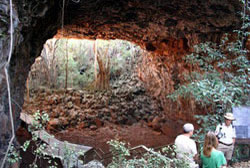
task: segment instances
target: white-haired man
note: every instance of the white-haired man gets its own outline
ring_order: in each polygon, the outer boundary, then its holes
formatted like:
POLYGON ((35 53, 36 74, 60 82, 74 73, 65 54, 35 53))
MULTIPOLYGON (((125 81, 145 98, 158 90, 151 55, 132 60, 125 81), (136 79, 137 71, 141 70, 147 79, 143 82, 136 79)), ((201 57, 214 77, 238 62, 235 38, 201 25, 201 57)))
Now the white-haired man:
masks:
POLYGON ((197 154, 197 149, 195 141, 191 139, 191 137, 193 134, 194 128, 193 124, 189 123, 186 123, 183 127, 183 131, 185 132, 181 134, 176 137, 175 141, 177 156, 178 159, 183 159, 190 163, 189 164, 191 168, 197 168, 198 166, 199 165, 195 163, 194 158, 197 154))
POLYGON ((226 158, 228 164, 231 161, 234 147, 235 140, 236 136, 235 129, 232 125, 232 121, 235 120, 235 119, 232 113, 226 113, 224 116, 225 122, 221 124, 220 124, 216 127, 216 131, 215 132, 219 142, 219 144, 217 149, 223 152, 226 158))

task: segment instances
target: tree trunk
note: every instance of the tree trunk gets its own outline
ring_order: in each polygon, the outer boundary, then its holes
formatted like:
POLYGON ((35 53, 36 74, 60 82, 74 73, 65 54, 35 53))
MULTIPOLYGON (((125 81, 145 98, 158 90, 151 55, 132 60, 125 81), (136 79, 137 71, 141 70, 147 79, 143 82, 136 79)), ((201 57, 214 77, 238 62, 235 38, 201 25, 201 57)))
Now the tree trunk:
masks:
POLYGON ((99 69, 99 73, 98 71, 97 77, 95 81, 95 88, 99 90, 109 89, 110 70, 110 59, 108 55, 108 51, 109 47, 107 47, 104 53, 101 55, 97 49, 97 53, 96 58, 98 63, 99 69))
POLYGON ((67 90, 67 89, 68 85, 67 87, 68 81, 68 40, 66 40, 66 61, 65 74, 65 90, 67 90))
POLYGON ((97 82, 96 84, 97 78, 97 59, 98 55, 97 50, 97 39, 96 39, 93 47, 95 56, 94 66, 95 70, 95 88, 97 88, 97 84, 96 86, 97 82))

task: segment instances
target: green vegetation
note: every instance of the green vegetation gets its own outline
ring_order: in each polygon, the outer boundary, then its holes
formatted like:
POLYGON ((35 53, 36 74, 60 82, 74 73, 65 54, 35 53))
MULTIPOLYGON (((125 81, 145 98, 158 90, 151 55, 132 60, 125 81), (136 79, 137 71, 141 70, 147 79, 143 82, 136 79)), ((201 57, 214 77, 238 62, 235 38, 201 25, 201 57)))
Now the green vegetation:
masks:
POLYGON ((86 40, 64 39, 49 39, 46 43, 40 57, 36 61, 32 67, 29 77, 29 85, 30 89, 35 89, 42 86, 49 88, 54 88, 56 89, 65 87, 66 83, 68 88, 82 89, 85 87, 90 87, 94 84, 95 78, 96 73, 100 73, 100 63, 103 63, 104 66, 108 68, 106 74, 110 78, 111 82, 115 80, 123 73, 127 73, 132 67, 136 57, 140 51, 140 47, 134 45, 126 41, 118 40, 107 41, 103 40, 98 40, 95 44, 95 41, 86 40), (98 57, 100 62, 95 61, 95 45, 97 45, 96 50, 97 48, 98 57), (106 66, 109 60, 109 67, 106 66))
MULTIPOLYGON (((249 104, 248 100, 248 96, 250 92, 250 86, 247 81, 248 81, 249 71, 249 62, 246 56, 247 51, 241 48, 241 41, 231 42, 225 37, 221 44, 219 46, 215 44, 210 42, 202 44, 195 46, 195 52, 190 55, 186 56, 186 61, 194 66, 198 65, 199 67, 197 71, 191 73, 190 76, 187 76, 188 84, 182 85, 169 97, 175 99, 181 95, 187 98, 192 98, 196 100, 196 102, 205 107, 211 107, 212 113, 208 110, 207 116, 196 116, 198 119, 198 123, 203 123, 202 132, 206 132, 210 129, 215 129, 215 127, 221 120, 221 118, 225 112, 231 112, 232 108, 237 106, 249 104)), ((198 133, 202 131, 200 130, 199 129, 198 133)))
POLYGON ((144 150, 144 154, 142 151, 139 156, 138 154, 133 156, 133 151, 136 149, 127 147, 126 143, 120 141, 114 140, 112 140, 107 143, 110 145, 110 150, 113 156, 112 161, 108 166, 108 168, 116 168, 121 167, 138 168, 136 167, 143 168, 154 168, 158 167, 167 168, 173 167, 184 168, 189 168, 189 166, 188 162, 182 159, 176 159, 175 154, 176 156, 176 151, 174 146, 169 146, 165 147, 160 151, 156 151, 152 149, 149 149, 143 146, 139 146, 141 147, 139 148, 144 150))
POLYGON ((233 107, 244 105, 249 105, 249 99, 250 91, 249 78, 250 72, 249 61, 246 55, 250 53, 244 46, 248 36, 249 36, 249 15, 245 15, 249 9, 245 4, 245 13, 242 14, 243 18, 243 25, 241 29, 230 35, 226 34, 224 36, 219 44, 208 42, 194 46, 194 52, 186 57, 185 60, 187 64, 191 64, 196 70, 187 76, 187 83, 179 86, 179 88, 171 95, 167 96, 167 97, 175 100, 180 96, 193 99, 207 110, 207 115, 203 116, 204 115, 195 116, 198 122, 202 127, 197 132, 196 136, 200 142, 203 142, 205 136, 203 135, 209 130, 215 130, 216 125, 221 121, 224 113, 231 112, 233 107))
POLYGON ((32 139, 30 140, 25 141, 23 145, 21 145, 19 150, 15 148, 14 147, 14 146, 11 147, 11 151, 9 152, 7 161, 11 164, 18 163, 21 159, 19 151, 21 150, 25 152, 27 151, 27 150, 31 145, 31 143, 33 148, 34 146, 34 150, 32 150, 32 154, 36 157, 35 158, 31 164, 29 166, 33 168, 37 168, 38 167, 37 163, 38 159, 43 159, 48 160, 49 164, 50 162, 51 164, 50 168, 56 168, 54 167, 58 164, 55 162, 53 164, 51 158, 43 151, 47 148, 47 144, 43 142, 40 140, 36 131, 44 129, 47 124, 48 120, 49 122, 49 117, 47 113, 46 112, 42 112, 38 111, 34 114, 34 120, 33 124, 28 127, 28 129, 32 136, 32 139))
MULTIPOLYGON (((56 149, 60 148, 57 143, 52 144, 48 144, 41 139, 39 130, 40 131, 45 130, 49 120, 49 115, 44 111, 40 112, 39 109, 33 116, 34 120, 32 124, 28 126, 28 130, 31 134, 31 139, 24 142, 25 143, 20 146, 20 149, 17 149, 12 146, 10 152, 9 152, 7 161, 11 164, 18 163, 21 159, 19 151, 21 150, 25 152, 29 149, 34 157, 34 160, 29 160, 33 163, 30 163, 29 167, 33 168, 37 168, 40 167, 39 164, 40 160, 45 160, 49 164, 49 168, 56 168, 58 165, 56 161, 55 160, 58 156, 54 155, 56 154, 52 152, 55 148, 56 149)), ((74 148, 69 148, 68 144, 65 140, 64 144, 63 149, 63 156, 59 156, 61 157, 62 164, 68 168, 75 167, 73 166, 78 164, 76 163, 83 164, 82 160, 77 157, 85 155, 83 151, 76 152, 74 148)), ((48 135, 44 135, 43 139, 48 139, 48 135)))

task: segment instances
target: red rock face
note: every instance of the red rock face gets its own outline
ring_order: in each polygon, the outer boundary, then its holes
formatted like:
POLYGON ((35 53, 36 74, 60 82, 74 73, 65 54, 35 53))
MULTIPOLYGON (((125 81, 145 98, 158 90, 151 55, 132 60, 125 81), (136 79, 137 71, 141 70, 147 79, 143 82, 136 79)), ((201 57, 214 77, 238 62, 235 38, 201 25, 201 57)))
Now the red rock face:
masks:
POLYGON ((197 106, 193 100, 184 99, 180 98, 176 101, 172 101, 171 99, 167 98, 167 96, 174 92, 178 85, 185 83, 185 75, 190 74, 195 67, 193 67, 185 63, 183 58, 184 58, 186 54, 190 53, 187 43, 186 39, 174 40, 176 39, 172 39, 160 43, 156 54, 149 54, 144 57, 138 69, 138 73, 139 77, 145 84, 145 86, 150 93, 152 95, 161 102, 161 104, 165 112, 165 118, 171 119, 175 121, 181 120, 186 121, 192 121, 194 120, 193 116, 196 114, 204 114, 205 112, 197 106))
POLYGON ((65 23, 64 28, 58 31, 57 37, 81 38, 94 39, 121 39, 130 41, 139 45, 146 50, 162 54, 168 54, 167 49, 177 48, 177 46, 181 48, 187 48, 181 45, 188 45, 189 47, 200 42, 209 41, 218 41, 223 33, 235 29, 239 24, 239 16, 236 11, 240 11, 241 9, 239 1, 235 0, 229 2, 225 0, 217 1, 200 1, 158 0, 135 0, 123 1, 103 0, 95 1, 85 0, 78 3, 74 3, 70 1, 68 5, 65 9, 65 23))

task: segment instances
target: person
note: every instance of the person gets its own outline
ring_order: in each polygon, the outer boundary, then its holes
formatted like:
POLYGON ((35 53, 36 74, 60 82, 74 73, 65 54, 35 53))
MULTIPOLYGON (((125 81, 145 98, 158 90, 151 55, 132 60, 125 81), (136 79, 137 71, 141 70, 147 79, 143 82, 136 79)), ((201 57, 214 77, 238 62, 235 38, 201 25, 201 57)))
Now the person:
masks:
POLYGON ((220 151, 216 149, 217 145, 218 145, 218 141, 216 136, 215 133, 211 132, 208 132, 205 137, 205 139, 202 152, 201 151, 201 155, 202 167, 205 168, 222 168, 226 167, 227 162, 226 161, 224 154, 220 151))
POLYGON ((223 152, 229 164, 232 158, 234 146, 236 136, 235 129, 232 125, 232 121, 235 120, 235 119, 232 113, 226 113, 224 116, 225 122, 221 124, 219 124, 216 128, 216 129, 215 133, 218 139, 219 143, 217 150, 218 148, 218 150, 223 152))
POLYGON ((193 134, 194 128, 193 124, 189 123, 186 123, 183 127, 184 133, 180 135, 177 136, 175 140, 175 144, 176 148, 177 156, 178 159, 183 159, 189 164, 190 168, 197 168, 198 166, 199 165, 195 163, 194 158, 197 154, 197 150, 195 141, 190 138, 193 134))

